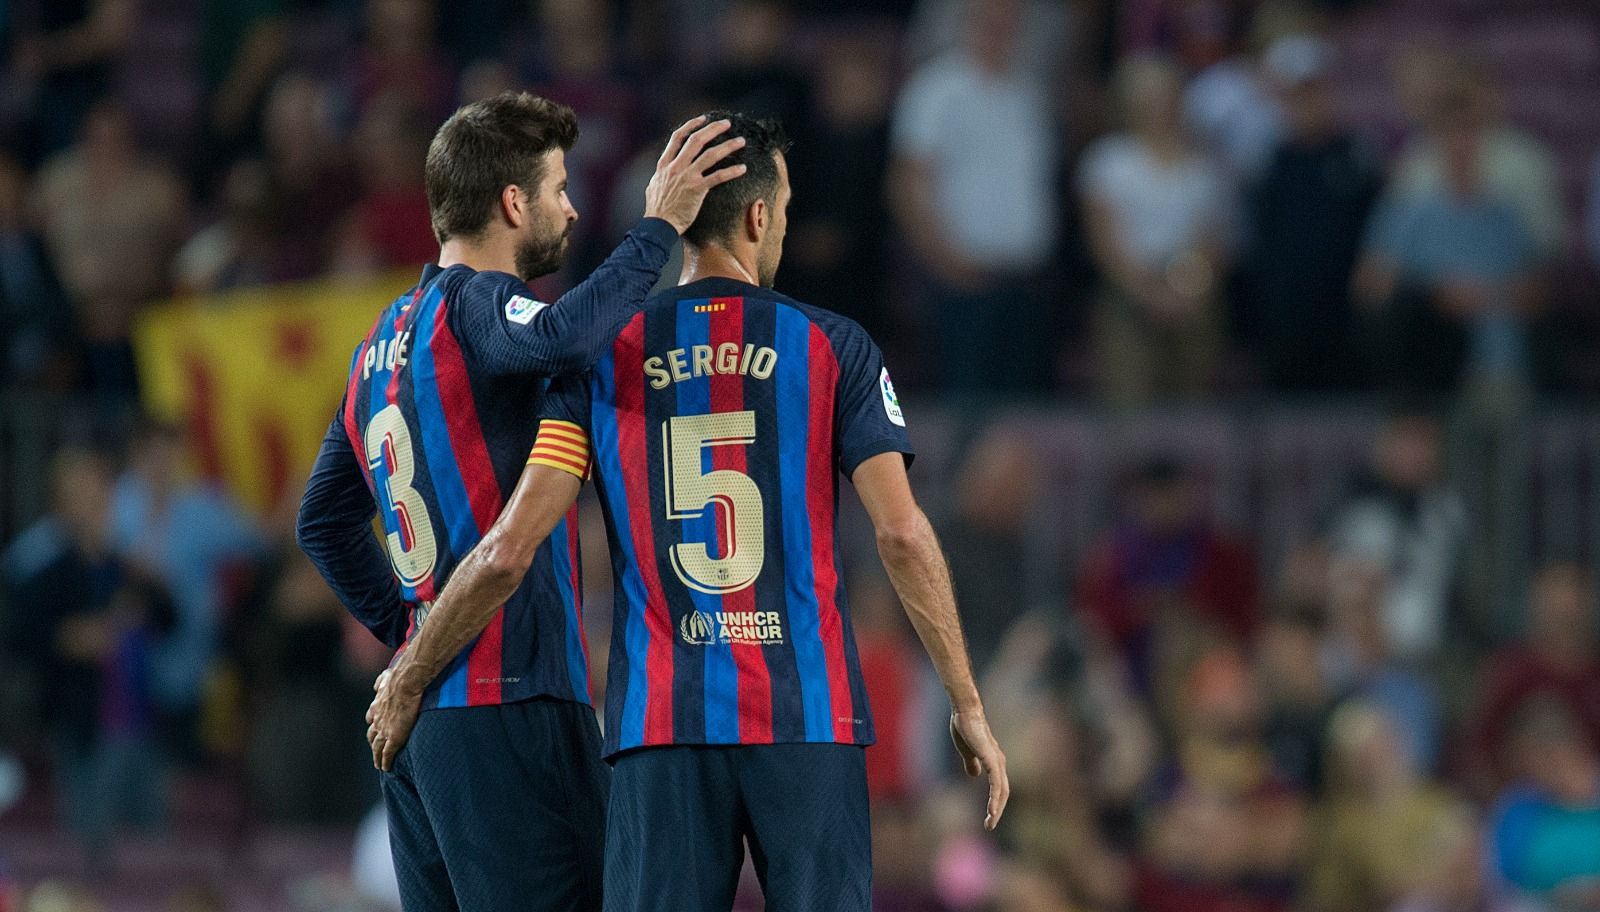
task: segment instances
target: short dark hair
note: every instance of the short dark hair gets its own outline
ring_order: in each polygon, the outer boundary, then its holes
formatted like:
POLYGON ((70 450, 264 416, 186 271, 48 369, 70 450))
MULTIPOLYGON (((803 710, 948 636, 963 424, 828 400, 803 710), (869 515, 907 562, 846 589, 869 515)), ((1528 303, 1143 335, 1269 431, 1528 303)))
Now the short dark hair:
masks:
POLYGON ((742 136, 747 144, 719 162, 713 171, 743 163, 747 169, 744 175, 715 187, 708 192, 697 217, 684 233, 685 240, 697 246, 730 240, 746 210, 757 199, 774 200, 779 184, 776 156, 788 151, 791 144, 779 121, 728 111, 706 112, 707 122, 729 119, 730 127, 713 141, 712 146, 742 136))
POLYGON ((458 109, 435 134, 426 156, 425 181, 434 234, 441 244, 453 237, 475 237, 481 235, 490 222, 495 205, 506 185, 517 185, 534 194, 543 177, 542 156, 554 149, 570 150, 579 134, 575 112, 570 107, 528 93, 507 91, 458 109))

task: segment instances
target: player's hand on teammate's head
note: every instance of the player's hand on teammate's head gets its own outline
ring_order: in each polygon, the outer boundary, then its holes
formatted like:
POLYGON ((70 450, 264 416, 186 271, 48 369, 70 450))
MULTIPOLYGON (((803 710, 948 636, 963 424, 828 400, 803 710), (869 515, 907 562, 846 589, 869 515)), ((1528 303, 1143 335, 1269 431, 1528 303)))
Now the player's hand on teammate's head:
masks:
POLYGON ((987 773, 989 778, 989 792, 984 823, 985 829, 994 830, 998 824, 1009 798, 1009 786, 1004 755, 991 732, 983 711, 979 709, 951 712, 950 732, 967 774, 974 778, 987 773))
POLYGON ((716 165, 745 145, 745 140, 740 136, 711 146, 712 141, 728 129, 731 123, 725 119, 708 123, 702 114, 686 122, 671 134, 646 190, 645 216, 665 219, 682 234, 693 222, 708 192, 714 187, 743 175, 747 168, 742 164, 711 171, 716 165))

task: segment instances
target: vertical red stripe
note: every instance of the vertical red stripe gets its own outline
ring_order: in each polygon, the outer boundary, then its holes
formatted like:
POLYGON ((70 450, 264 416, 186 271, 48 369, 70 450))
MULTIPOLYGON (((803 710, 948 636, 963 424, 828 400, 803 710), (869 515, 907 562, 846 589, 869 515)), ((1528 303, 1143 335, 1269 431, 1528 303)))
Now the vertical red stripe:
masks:
POLYGON ((659 444, 659 436, 646 439, 643 362, 644 314, 634 318, 614 343, 616 410, 621 465, 627 494, 627 506, 638 568, 645 584, 647 600, 645 619, 649 636, 646 659, 647 686, 643 744, 670 744, 673 737, 673 633, 670 611, 660 579, 650 507, 650 480, 647 476, 647 447, 659 444))
MULTIPOLYGON (((441 301, 438 307, 430 345, 434 357, 438 390, 452 448, 468 496, 480 537, 490 528, 504 504, 478 418, 464 356, 446 321, 447 302, 441 301)), ((504 616, 502 607, 484 629, 468 656, 467 705, 500 704, 502 697, 504 616)))
POLYGON ((343 417, 344 429, 350 444, 357 457, 363 473, 370 489, 373 484, 365 452, 365 441, 357 421, 357 401, 360 391, 360 380, 368 344, 365 340, 356 354, 355 364, 350 374, 346 390, 343 417))
MULTIPOLYGON (((745 744, 772 743, 772 694, 770 676, 763 648, 760 644, 734 643, 731 647, 737 674, 740 742, 745 744)), ((731 342, 743 349, 743 299, 713 299, 713 304, 726 306, 723 310, 713 309, 710 318, 709 341, 714 353, 718 346, 731 342)), ((742 411, 744 407, 744 377, 738 374, 713 373, 710 378, 711 412, 718 414, 742 411)), ((748 455, 744 446, 726 445, 711 447, 713 468, 747 473, 748 455)), ((731 613, 755 611, 755 590, 752 586, 721 596, 723 610, 731 613)), ((717 508, 724 512, 717 523, 719 556, 726 556, 730 546, 723 531, 733 520, 728 505, 717 508)), ((734 528, 735 537, 744 530, 734 528)))
MULTIPOLYGON (((574 501, 565 518, 568 532, 567 537, 569 554, 570 582, 573 598, 572 606, 573 616, 585 660, 585 665, 591 676, 593 672, 589 659, 589 651, 584 623, 583 604, 583 594, 580 567, 579 517, 577 505, 574 501)), ((592 679, 585 682, 589 692, 585 695, 592 699, 592 679)))
POLYGON ((819 614, 819 630, 826 662, 836 741, 853 744, 856 739, 854 721, 856 716, 845 653, 843 625, 836 599, 838 572, 835 562, 834 535, 836 470, 833 456, 835 448, 832 419, 839 364, 826 336, 814 323, 810 330, 808 359, 810 392, 808 413, 807 506, 810 521, 816 596, 819 614))

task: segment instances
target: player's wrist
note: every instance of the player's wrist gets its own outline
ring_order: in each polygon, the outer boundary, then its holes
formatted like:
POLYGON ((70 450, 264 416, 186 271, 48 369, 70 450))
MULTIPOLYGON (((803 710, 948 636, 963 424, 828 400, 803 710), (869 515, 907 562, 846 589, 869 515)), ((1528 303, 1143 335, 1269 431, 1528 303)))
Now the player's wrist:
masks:
POLYGON ((426 689, 428 681, 414 659, 414 653, 407 650, 390 670, 388 686, 394 688, 397 694, 412 698, 420 698, 426 689))

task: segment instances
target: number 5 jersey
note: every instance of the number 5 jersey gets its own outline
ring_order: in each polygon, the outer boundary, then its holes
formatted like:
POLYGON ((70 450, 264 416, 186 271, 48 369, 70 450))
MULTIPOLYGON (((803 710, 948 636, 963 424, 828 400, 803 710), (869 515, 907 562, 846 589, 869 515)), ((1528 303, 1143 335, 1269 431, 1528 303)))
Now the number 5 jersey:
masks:
POLYGON ((659 294, 628 322, 590 372, 556 379, 545 398, 540 433, 528 460, 595 480, 607 524, 617 586, 607 692, 606 754, 655 744, 870 743, 874 737, 844 592, 837 521, 838 481, 871 457, 892 451, 912 457, 904 417, 880 351, 862 328, 845 318, 742 282, 714 277, 659 294))

